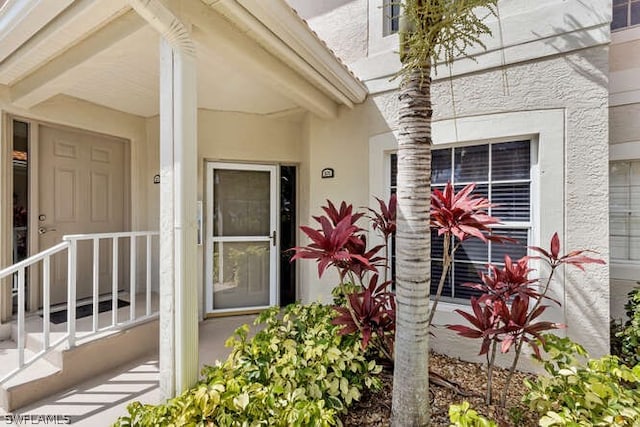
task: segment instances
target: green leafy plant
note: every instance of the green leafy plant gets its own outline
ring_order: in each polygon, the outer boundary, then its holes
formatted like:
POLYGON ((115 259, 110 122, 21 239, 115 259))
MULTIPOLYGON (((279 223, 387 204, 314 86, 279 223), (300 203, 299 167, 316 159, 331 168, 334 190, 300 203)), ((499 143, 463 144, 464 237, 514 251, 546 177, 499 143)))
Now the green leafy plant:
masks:
POLYGON ((529 390, 524 400, 527 405, 541 415, 539 426, 640 426, 640 364, 632 368, 622 364, 616 356, 606 356, 599 359, 587 359, 587 354, 584 348, 567 338, 562 338, 552 335, 546 335, 542 343, 543 348, 546 353, 543 363, 544 369, 550 376, 540 376, 534 381, 524 381, 529 390))
POLYGON ((541 334, 546 331, 563 327, 562 325, 538 319, 548 306, 544 305, 543 301, 550 300, 547 293, 558 268, 563 265, 571 265, 583 270, 585 264, 605 264, 602 260, 586 256, 587 251, 583 250, 572 251, 564 255, 560 255, 560 240, 556 232, 551 239, 549 250, 538 247, 529 247, 540 256, 526 256, 515 262, 506 255, 503 269, 488 265, 489 274, 481 273, 481 283, 469 283, 464 285, 484 292, 480 297, 471 299, 472 314, 459 310, 455 310, 470 323, 471 327, 464 325, 449 325, 448 328, 467 338, 482 339, 480 355, 486 355, 487 363, 487 384, 486 403, 490 405, 492 398, 492 378, 498 344, 502 353, 508 353, 513 346, 515 349, 512 362, 501 394, 501 405, 505 406, 510 383, 518 363, 525 343, 530 346, 538 358, 540 357, 539 343, 544 341, 541 334), (530 259, 538 259, 546 263, 551 270, 540 291, 538 287, 540 281, 529 278, 530 269, 528 264, 530 259))
POLYGON ((451 405, 449 408, 449 415, 451 426, 460 427, 497 427, 496 423, 480 415, 476 411, 471 408, 469 402, 465 401, 458 405, 451 405))
POLYGON ((615 335, 618 340, 620 356, 624 362, 629 366, 633 366, 640 363, 640 287, 638 287, 628 293, 628 300, 625 306, 626 314, 628 319, 625 323, 615 335))
POLYGON ((129 415, 118 420, 116 426, 155 426, 212 425, 223 427, 232 426, 325 426, 340 425, 339 415, 355 400, 359 400, 363 389, 379 389, 380 383, 376 376, 382 368, 374 362, 366 359, 359 339, 354 336, 343 336, 338 333, 340 327, 330 323, 335 313, 331 307, 318 304, 305 305, 296 304, 287 307, 282 314, 275 308, 267 310, 260 315, 255 323, 264 324, 264 329, 250 339, 248 325, 239 328, 226 344, 234 349, 226 361, 203 370, 203 379, 193 388, 161 405, 144 405, 136 401, 128 407, 129 415))

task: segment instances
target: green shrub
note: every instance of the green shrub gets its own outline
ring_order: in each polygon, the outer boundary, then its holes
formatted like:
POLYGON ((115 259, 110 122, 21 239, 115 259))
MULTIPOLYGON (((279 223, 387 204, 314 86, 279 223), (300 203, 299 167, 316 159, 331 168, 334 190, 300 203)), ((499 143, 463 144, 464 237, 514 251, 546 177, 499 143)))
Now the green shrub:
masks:
POLYGON ((640 363, 640 287, 628 292, 628 299, 625 308, 628 319, 620 331, 616 333, 616 337, 619 339, 620 353, 622 360, 629 366, 633 366, 640 363))
POLYGON ((281 316, 277 308, 266 310, 255 322, 266 325, 253 339, 248 338, 248 326, 241 327, 226 343, 234 348, 226 362, 203 369, 203 380, 193 388, 161 405, 143 405, 137 402, 128 406, 129 416, 120 418, 115 424, 119 426, 154 426, 213 425, 221 427, 232 426, 323 426, 340 425, 338 414, 345 411, 347 406, 359 399, 364 388, 379 388, 380 383, 375 375, 382 369, 373 361, 365 360, 360 341, 352 336, 342 336, 337 333, 340 327, 330 324, 335 312, 331 307, 318 304, 304 305, 296 304, 287 307, 281 316))
POLYGON ((471 409, 470 405, 467 401, 463 401, 460 405, 451 405, 449 408, 449 417, 452 427, 497 427, 497 424, 493 421, 489 420, 478 414, 476 410, 471 409))
POLYGON ((566 338, 547 335, 543 347, 549 357, 544 363, 544 368, 550 376, 540 376, 534 381, 525 381, 529 391, 524 400, 530 408, 541 415, 539 425, 544 426, 566 425, 573 426, 640 426, 640 364, 632 369, 620 363, 616 356, 608 356, 598 359, 586 360, 586 351, 579 345, 566 338))

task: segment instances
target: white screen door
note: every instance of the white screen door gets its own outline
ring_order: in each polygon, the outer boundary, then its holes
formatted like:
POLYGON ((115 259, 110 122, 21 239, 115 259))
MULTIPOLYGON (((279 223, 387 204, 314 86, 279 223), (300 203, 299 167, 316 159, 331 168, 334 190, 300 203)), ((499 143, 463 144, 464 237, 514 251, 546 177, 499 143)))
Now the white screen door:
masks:
POLYGON ((206 259, 207 266, 206 307, 208 313, 216 313, 265 308, 277 304, 277 221, 278 217, 277 190, 277 166, 222 163, 207 163, 207 201, 206 216, 207 220, 206 259))

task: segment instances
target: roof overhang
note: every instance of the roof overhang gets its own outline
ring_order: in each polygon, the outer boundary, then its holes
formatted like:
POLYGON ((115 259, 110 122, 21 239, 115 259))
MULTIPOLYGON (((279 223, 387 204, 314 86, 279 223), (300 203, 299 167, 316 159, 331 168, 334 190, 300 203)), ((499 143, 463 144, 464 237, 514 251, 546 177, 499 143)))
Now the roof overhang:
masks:
MULTIPOLYGON (((363 102, 367 95, 367 88, 328 48, 284 0, 200 0, 170 1, 191 26, 194 39, 198 44, 205 71, 214 57, 226 72, 213 77, 199 73, 209 98, 212 93, 231 92, 229 88, 214 87, 215 79, 227 78, 241 87, 241 77, 229 72, 234 66, 246 83, 256 75, 264 90, 255 90, 256 96, 268 97, 272 93, 289 100, 291 108, 297 106, 325 118, 335 117, 340 104, 352 109, 354 104, 363 102)), ((118 55, 135 43, 154 42, 141 19, 130 8, 127 0, 62 0, 52 3, 35 0, 9 1, 0 11, 0 22, 11 23, 10 27, 0 28, 0 83, 5 83, 12 102, 23 108, 30 108, 56 95, 68 95, 117 109, 112 86, 111 92, 105 87, 102 99, 95 81, 83 80, 99 67, 109 66, 111 58, 114 67, 124 65, 116 60, 118 55), (6 21, 17 9, 30 12, 18 20, 6 21), (92 19, 93 25, 85 24, 85 28, 72 35, 76 29, 92 19)), ((158 104, 149 98, 146 109, 133 101, 128 112, 145 116, 152 115, 149 106, 158 104)), ((262 114, 280 114, 287 103, 273 99, 271 112, 265 105, 262 114)), ((139 76, 140 93, 148 93, 154 88, 150 83, 145 87, 139 76)), ((157 80, 157 74, 150 65, 148 72, 157 80)), ((103 82, 106 74, 118 78, 117 73, 102 73, 103 82)), ((140 52, 150 59, 156 53, 140 52)), ((202 97, 204 104, 201 108, 208 108, 206 97, 202 97)))

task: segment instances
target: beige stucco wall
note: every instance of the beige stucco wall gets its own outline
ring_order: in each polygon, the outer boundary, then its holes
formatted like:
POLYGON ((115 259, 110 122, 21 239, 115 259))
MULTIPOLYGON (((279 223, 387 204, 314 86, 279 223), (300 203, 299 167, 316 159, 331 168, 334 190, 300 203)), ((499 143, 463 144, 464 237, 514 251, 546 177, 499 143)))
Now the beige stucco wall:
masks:
MULTIPOLYGON (((198 200, 206 200, 205 165, 206 160, 214 161, 300 165, 304 162, 303 123, 299 119, 271 118, 263 115, 205 110, 200 109, 198 115, 198 200)), ((146 119, 146 130, 148 138, 148 168, 152 171, 159 169, 159 117, 146 119)), ((149 207, 149 224, 154 228, 158 227, 159 186, 155 186, 146 194, 149 207)), ((203 301, 204 267, 203 262, 204 258, 203 245, 198 250, 198 288, 200 301, 203 301)), ((306 174, 301 166, 299 173, 300 199, 306 198, 304 189, 308 188, 306 174)), ((203 315, 203 304, 200 304, 199 311, 203 315)))
MULTIPOLYGON (((566 31, 575 31, 582 21, 600 21, 600 34, 592 39, 561 36, 562 30, 542 22, 525 20, 525 12, 515 7, 507 10, 509 33, 503 35, 511 41, 520 37, 530 45, 522 48, 521 61, 509 55, 502 66, 489 66, 490 59, 481 58, 477 66, 458 64, 451 81, 440 72, 433 86, 434 120, 443 123, 453 118, 476 118, 483 126, 491 127, 491 117, 510 112, 522 113, 524 130, 527 114, 552 110, 560 112, 562 131, 551 147, 542 144, 539 149, 559 153, 558 160, 542 166, 538 174, 553 174, 553 189, 541 188, 532 196, 540 209, 538 215, 547 215, 544 235, 534 235, 534 244, 548 245, 552 229, 559 232, 566 249, 589 248, 597 251, 608 261, 608 55, 606 22, 610 5, 598 1, 588 10, 576 9, 574 26, 566 31), (541 25, 538 33, 551 32, 560 38, 546 42, 536 40, 527 26, 541 25), (587 43, 579 50, 573 50, 582 43, 587 43), (537 48, 541 56, 534 57, 537 48)), ((327 197, 334 201, 347 200, 357 206, 368 205, 372 193, 379 191, 370 184, 372 175, 387 173, 381 170, 369 170, 369 151, 371 144, 397 129, 397 91, 391 90, 398 82, 389 83, 388 61, 377 61, 390 52, 369 52, 369 56, 352 64, 365 80, 372 93, 366 103, 351 110, 341 110, 338 119, 330 122, 309 118, 307 139, 310 176, 308 223, 327 197), (337 175, 333 180, 321 180, 319 174, 322 167, 333 167, 337 175)), ((563 303, 562 308, 549 310, 550 318, 568 324, 567 333, 586 346, 595 357, 608 352, 609 292, 609 266, 589 266, 586 274, 572 268, 566 271, 564 285, 558 283, 554 290, 563 303)), ((306 300, 327 299, 330 289, 335 283, 335 276, 318 280, 313 262, 301 263, 303 294, 306 300)), ((459 338, 439 328, 432 345, 437 351, 448 351, 472 360, 478 351, 478 342, 459 338)), ((308 16, 310 25, 321 35, 337 17, 326 12, 308 16)), ((528 3, 532 14, 571 6, 555 0, 549 0, 540 5, 528 3)), ((456 306, 452 304, 438 312, 437 323, 443 324, 461 321, 452 311, 456 306)), ((528 130, 519 134, 514 129, 501 137, 533 137, 546 130, 543 123, 539 132, 528 130)), ((359 1, 340 2, 336 10, 358 6, 359 1)), ((341 53, 348 41, 342 40, 338 45, 330 47, 341 53)))

